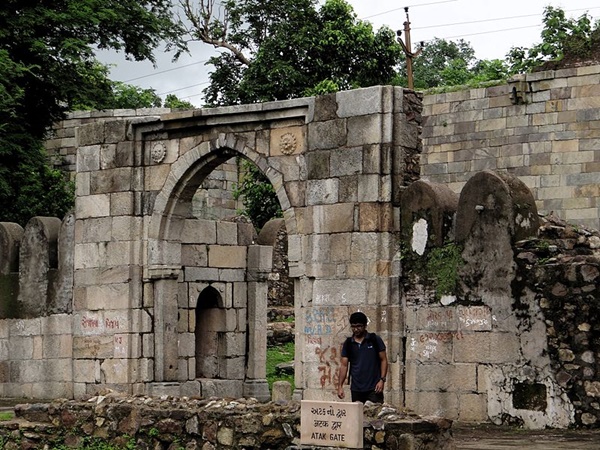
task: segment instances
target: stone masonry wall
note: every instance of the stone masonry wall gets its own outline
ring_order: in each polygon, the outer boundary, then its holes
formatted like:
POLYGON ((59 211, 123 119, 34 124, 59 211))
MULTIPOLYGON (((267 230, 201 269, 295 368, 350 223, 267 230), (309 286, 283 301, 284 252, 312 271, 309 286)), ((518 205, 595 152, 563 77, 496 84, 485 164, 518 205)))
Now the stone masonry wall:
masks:
MULTIPOLYGON (((141 108, 139 109, 122 109, 95 111, 76 111, 69 113, 65 119, 55 124, 45 142, 45 147, 54 167, 67 172, 74 176, 76 172, 77 134, 79 128, 87 124, 113 121, 121 119, 128 120, 132 123, 141 123, 158 119, 162 115, 171 113, 171 108, 141 108)), ((197 218, 215 220, 234 216, 242 206, 239 200, 235 200, 233 193, 234 187, 238 180, 239 170, 236 160, 232 160, 223 164, 209 175, 197 192, 193 201, 193 208, 194 214, 197 218)))
MULTIPOLYGON (((164 396, 160 398, 137 397, 133 398, 110 394, 90 398, 85 401, 57 401, 47 404, 16 405, 16 421, 0 422, 0 441, 4 449, 57 447, 63 445, 70 448, 80 448, 87 442, 98 440, 119 448, 153 449, 182 448, 189 450, 268 449, 277 450, 307 448, 299 446, 300 434, 300 403, 283 401, 260 404, 254 399, 206 399, 202 400, 164 396)), ((365 407, 363 429, 364 449, 397 450, 454 450, 450 428, 451 422, 440 418, 421 418, 389 406, 365 407)))
POLYGON ((472 175, 485 169, 506 171, 520 178, 532 191, 539 211, 543 213, 555 212, 558 216, 570 222, 588 226, 596 229, 600 228, 600 65, 568 69, 554 70, 524 75, 505 85, 424 96, 423 152, 421 162, 421 176, 423 180, 445 184, 458 193, 472 175))
MULTIPOLYGON (((570 224, 554 216, 544 218, 537 238, 520 241, 515 249, 519 276, 516 283, 525 292, 532 292, 542 313, 547 331, 547 345, 553 371, 559 384, 573 404, 575 424, 597 428, 600 424, 600 288, 600 231, 570 224)), ((519 313, 526 315, 532 313, 521 303, 519 313)), ((530 395, 527 399, 535 405, 535 395, 530 395)))
POLYGON ((600 422, 598 391, 600 386, 598 325, 600 298, 600 232, 572 225, 553 216, 539 218, 532 195, 522 181, 503 173, 485 171, 470 177, 456 203, 448 187, 420 181, 408 187, 403 194, 403 283, 406 306, 406 406, 421 414, 434 414, 462 421, 491 421, 497 424, 518 424, 530 428, 581 426, 597 427, 600 422), (453 204, 457 209, 453 220, 453 204))

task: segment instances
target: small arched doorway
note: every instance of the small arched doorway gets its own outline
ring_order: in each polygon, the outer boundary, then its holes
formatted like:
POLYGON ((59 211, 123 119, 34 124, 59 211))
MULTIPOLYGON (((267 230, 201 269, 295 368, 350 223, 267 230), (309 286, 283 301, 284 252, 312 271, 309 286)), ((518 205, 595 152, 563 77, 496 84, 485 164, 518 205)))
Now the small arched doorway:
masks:
POLYGON ((220 367, 220 360, 225 356, 220 354, 220 349, 219 340, 222 339, 223 331, 219 329, 218 323, 220 310, 218 306, 222 304, 222 299, 218 290, 211 286, 207 286, 199 295, 195 311, 195 348, 196 370, 196 378, 220 378, 219 365, 220 367))

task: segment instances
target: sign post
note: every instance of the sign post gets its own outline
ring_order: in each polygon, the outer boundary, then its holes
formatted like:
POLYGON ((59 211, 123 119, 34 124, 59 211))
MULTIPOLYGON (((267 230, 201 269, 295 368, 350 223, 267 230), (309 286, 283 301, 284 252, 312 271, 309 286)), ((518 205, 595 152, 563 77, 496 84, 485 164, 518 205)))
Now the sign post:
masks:
POLYGON ((351 403, 347 402, 332 402, 301 400, 301 445, 328 446, 342 448, 348 448, 363 449, 363 404, 358 402, 351 403))

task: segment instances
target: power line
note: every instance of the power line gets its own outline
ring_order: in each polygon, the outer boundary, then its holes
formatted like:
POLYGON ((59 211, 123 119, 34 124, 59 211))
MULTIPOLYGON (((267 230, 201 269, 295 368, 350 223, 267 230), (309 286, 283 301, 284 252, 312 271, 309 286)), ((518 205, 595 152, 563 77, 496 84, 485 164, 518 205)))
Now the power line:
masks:
POLYGON ((145 75, 130 79, 124 81, 124 83, 126 83, 144 78, 162 74, 194 65, 201 64, 201 63, 205 63, 209 60, 203 60, 196 62, 192 63, 161 71, 145 75))
MULTIPOLYGON (((454 23, 443 24, 429 25, 420 27, 416 27, 412 28, 414 30, 419 29, 438 28, 451 26, 472 24, 479 23, 496 21, 507 20, 530 17, 539 17, 540 14, 527 14, 529 15, 509 16, 505 17, 484 19, 473 21, 458 22, 454 23)), ((592 7, 588 8, 581 8, 564 11, 566 12, 588 11, 594 9, 600 9, 600 7, 592 7)))
MULTIPOLYGON (((530 17, 537 17, 541 14, 527 14, 529 15, 508 16, 504 17, 483 19, 477 20, 443 24, 430 25, 419 27, 414 27, 413 30, 419 30, 435 28, 482 23, 530 17)), ((543 25, 539 22, 538 24, 519 27, 515 27, 500 29, 450 36, 443 37, 443 39, 450 39, 494 33, 499 33, 529 28, 534 28, 543 25)), ((200 61, 160 71, 126 80, 125 83, 166 73, 195 65, 206 63, 209 60, 200 61)), ((459 0, 445 0, 420 4, 409 6, 411 8, 455 2, 459 0)), ((388 14, 405 8, 403 7, 396 8, 360 18, 362 20, 388 14)), ((163 95, 209 83, 208 81, 194 85, 165 92, 157 95, 163 95)), ((574 12, 595 10, 600 8, 595 6, 592 7, 563 10, 566 12, 574 12)), ((185 98, 189 98, 203 94, 196 94, 185 98)))
POLYGON ((210 83, 209 81, 205 81, 207 82, 203 82, 196 84, 172 90, 157 94, 158 95, 164 95, 179 91, 195 87, 203 85, 210 83))
MULTIPOLYGON (((445 1, 440 1, 422 4, 405 6, 409 8, 414 8, 416 7, 433 5, 447 3, 458 1, 459 0, 443 0, 445 1)), ((359 20, 363 20, 374 17, 387 14, 391 12, 394 12, 406 8, 404 7, 399 7, 401 8, 397 8, 390 10, 378 13, 368 16, 362 18, 359 20)))

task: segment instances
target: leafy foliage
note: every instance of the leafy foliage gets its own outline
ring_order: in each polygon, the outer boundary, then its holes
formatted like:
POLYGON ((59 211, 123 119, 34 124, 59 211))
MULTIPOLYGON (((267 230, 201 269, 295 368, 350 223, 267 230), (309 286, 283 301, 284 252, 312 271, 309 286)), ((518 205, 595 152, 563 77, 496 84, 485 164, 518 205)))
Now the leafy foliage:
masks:
POLYGON ((130 58, 138 60, 153 59, 152 51, 163 40, 180 51, 185 48, 180 40, 180 28, 172 21, 170 0, 66 0, 32 1, 4 0, 0 6, 0 220, 17 222, 23 224, 33 215, 52 215, 61 217, 73 202, 73 186, 59 173, 50 168, 42 144, 49 126, 68 110, 83 107, 93 108, 104 105, 112 96, 113 83, 107 77, 108 69, 95 60, 95 49, 113 49, 125 52, 130 58))
POLYGON ((170 94, 166 96, 163 106, 167 108, 176 109, 195 109, 196 107, 191 103, 187 101, 182 100, 173 94, 170 94))
POLYGON ((463 266, 462 253, 462 248, 453 242, 447 242, 441 247, 432 248, 427 254, 426 271, 428 278, 433 281, 435 287, 436 295, 438 299, 445 295, 455 294, 457 289, 459 277, 459 269, 463 266))
POLYGON ((358 20, 351 6, 343 0, 328 0, 318 9, 315 0, 256 0, 228 1, 223 4, 224 17, 220 20, 208 15, 214 6, 214 0, 201 0, 201 11, 196 13, 189 0, 183 0, 186 14, 195 27, 188 31, 192 37, 228 51, 210 60, 215 68, 211 75, 211 84, 205 91, 207 104, 214 106, 285 99, 302 96, 315 87, 319 93, 326 85, 327 93, 335 86, 338 90, 389 83, 395 75, 395 67, 400 61, 402 51, 391 29, 384 27, 375 32, 370 23, 358 20))
POLYGON ((255 165, 247 160, 242 160, 238 163, 241 170, 241 182, 235 187, 234 196, 236 200, 241 198, 245 209, 242 213, 250 217, 255 227, 260 230, 268 221, 276 217, 282 217, 282 212, 273 187, 269 181, 255 165))
POLYGON ((543 23, 544 27, 541 34, 542 42, 530 48, 518 47, 512 47, 507 56, 512 73, 522 73, 531 71, 548 61, 559 61, 566 57, 573 59, 584 60, 598 55, 594 54, 600 46, 600 20, 593 24, 589 15, 585 13, 577 19, 567 18, 564 9, 547 6, 544 11, 543 23))

